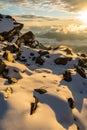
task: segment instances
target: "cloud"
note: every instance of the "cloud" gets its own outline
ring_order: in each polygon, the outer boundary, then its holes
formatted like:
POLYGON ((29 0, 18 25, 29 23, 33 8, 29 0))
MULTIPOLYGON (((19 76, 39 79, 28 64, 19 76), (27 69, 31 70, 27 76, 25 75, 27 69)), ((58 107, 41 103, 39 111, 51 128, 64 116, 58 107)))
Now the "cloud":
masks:
MULTIPOLYGON (((43 9, 46 8, 44 9, 50 8, 47 10, 57 10, 61 9, 62 10, 66 10, 70 12, 77 12, 83 10, 85 10, 87 7, 87 0, 6 0, 8 1, 4 0, 0 0, 0 2, 7 3, 5 4, 15 5, 19 7, 20 6, 24 6, 22 7, 28 8, 29 7, 31 9, 36 9, 34 10, 38 9, 38 10, 43 9)), ((0 6, 2 7, 1 4, 0 6)))
POLYGON ((60 1, 64 4, 64 8, 69 11, 77 12, 83 10, 85 10, 87 7, 87 0, 62 0, 60 1))
MULTIPOLYGON (((8 4, 17 5, 17 6, 22 5, 28 2, 27 0, 6 0, 8 1, 4 0, 0 0, 0 2, 2 2, 4 4, 8 4)), ((7 5, 3 5, 5 6, 7 5)))
POLYGON ((53 18, 49 17, 39 16, 32 14, 34 15, 18 15, 14 17, 21 19, 20 18, 30 21, 33 20, 39 20, 37 21, 41 20, 40 21, 42 20, 47 21, 51 21, 60 20, 57 18, 53 18))

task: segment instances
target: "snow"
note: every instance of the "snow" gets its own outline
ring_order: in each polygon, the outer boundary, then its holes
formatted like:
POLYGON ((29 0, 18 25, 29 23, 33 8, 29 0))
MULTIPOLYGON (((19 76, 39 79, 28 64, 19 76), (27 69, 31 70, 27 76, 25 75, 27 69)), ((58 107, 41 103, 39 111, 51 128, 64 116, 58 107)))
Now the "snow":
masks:
MULTIPOLYGON (((13 63, 9 62, 4 59, 3 59, 6 64, 9 68, 9 75, 10 77, 14 77, 18 79, 18 82, 14 84, 8 84, 8 83, 7 79, 0 78, 0 130, 77 130, 77 126, 81 130, 87 130, 87 122, 86 124, 87 116, 87 79, 83 78, 75 71, 74 66, 78 61, 78 57, 72 50, 72 56, 70 55, 73 59, 72 61, 69 61, 67 65, 57 65, 53 62, 55 58, 67 56, 66 52, 62 50, 67 47, 63 46, 59 48, 61 49, 55 50, 51 50, 49 51, 50 59, 45 56, 41 57, 45 60, 45 63, 41 66, 35 63, 35 61, 32 61, 32 56, 30 56, 31 51, 35 55, 33 56, 37 57, 39 56, 38 51, 40 50, 36 49, 33 49, 27 46, 22 45, 21 48, 22 52, 22 56, 24 56, 27 60, 27 62, 22 62, 16 61, 13 63), (72 75, 72 80, 71 82, 67 82, 63 80, 63 76, 62 74, 68 69, 71 71, 72 75), (32 96, 36 96, 38 99, 38 106, 35 112, 31 115, 30 116, 31 102, 34 102, 34 97, 32 96), (72 98, 75 102, 75 106, 72 110, 69 106, 68 102, 68 98, 72 98), (47 90, 47 93, 43 94, 39 94, 39 93, 33 90, 38 88, 41 88, 47 90), (5 97, 5 96, 7 92, 5 91, 7 87, 12 88, 13 92, 9 94, 8 98, 5 97), (13 71, 15 70, 14 69, 18 71, 18 73, 13 71)), ((7 43, 3 42, 4 45, 0 45, 1 49, 7 43)), ((0 57, 2 57, 3 51, 0 52, 0 57)), ((87 71, 85 68, 86 73, 87 75, 87 71)))

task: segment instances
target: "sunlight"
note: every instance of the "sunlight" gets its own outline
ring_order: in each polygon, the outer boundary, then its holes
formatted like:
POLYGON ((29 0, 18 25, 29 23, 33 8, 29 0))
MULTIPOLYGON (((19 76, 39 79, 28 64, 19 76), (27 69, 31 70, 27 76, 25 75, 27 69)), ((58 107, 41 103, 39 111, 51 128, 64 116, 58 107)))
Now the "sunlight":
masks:
POLYGON ((85 24, 87 24, 87 10, 84 11, 79 13, 79 14, 78 18, 85 24))

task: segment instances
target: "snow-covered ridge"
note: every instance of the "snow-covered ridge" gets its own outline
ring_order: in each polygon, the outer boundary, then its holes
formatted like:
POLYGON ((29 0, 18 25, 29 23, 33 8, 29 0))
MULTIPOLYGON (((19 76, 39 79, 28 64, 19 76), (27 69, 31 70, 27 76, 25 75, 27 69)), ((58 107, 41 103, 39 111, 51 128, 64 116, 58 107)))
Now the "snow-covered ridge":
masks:
POLYGON ((0 130, 7 129, 18 130, 40 130, 38 129, 45 130, 79 130, 77 129, 85 130, 87 129, 86 116, 87 110, 85 106, 87 105, 87 57, 83 54, 75 54, 72 49, 66 46, 60 46, 51 50, 45 50, 34 48, 29 47, 29 45, 22 45, 18 48, 17 45, 8 43, 3 41, 3 44, 0 44, 1 51, 0 54, 0 69, 0 74, 3 78, 0 78, 1 85, 0 86, 0 123, 0 130), (81 63, 85 60, 84 64, 81 63), (14 126, 16 123, 16 129, 14 126))

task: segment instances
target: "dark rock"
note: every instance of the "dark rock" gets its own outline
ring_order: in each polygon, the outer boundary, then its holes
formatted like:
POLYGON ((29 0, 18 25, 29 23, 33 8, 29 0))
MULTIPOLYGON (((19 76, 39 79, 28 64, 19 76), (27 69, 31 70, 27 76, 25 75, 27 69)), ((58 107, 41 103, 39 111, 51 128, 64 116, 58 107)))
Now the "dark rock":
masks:
POLYGON ((8 67, 6 67, 3 72, 2 74, 3 78, 7 78, 6 79, 8 78, 8 73, 9 71, 8 67))
POLYGON ((45 50, 51 50, 52 49, 49 45, 49 47, 42 45, 44 44, 39 43, 39 48, 45 50))
POLYGON ((0 13, 0 19, 4 18, 3 17, 2 13, 1 15, 0 13))
POLYGON ((13 57, 13 56, 10 51, 5 51, 3 55, 4 58, 10 62, 14 62, 15 61, 13 57))
POLYGON ((34 89, 35 91, 41 94, 47 93, 47 90, 43 89, 34 89))
POLYGON ((39 42, 36 40, 35 40, 31 42, 30 41, 28 45, 32 48, 35 48, 39 46, 39 42))
POLYGON ((58 65, 66 65, 68 62, 69 61, 73 60, 72 59, 72 57, 61 57, 54 60, 54 62, 58 65))
POLYGON ((16 44, 17 44, 19 47, 21 43, 25 43, 25 45, 28 45, 30 42, 32 44, 35 39, 35 34, 34 36, 33 32, 29 31, 28 32, 24 34, 17 40, 16 44))
POLYGON ((39 56, 38 58, 37 56, 36 62, 37 64, 42 65, 43 65, 45 61, 39 56))
POLYGON ((68 102, 71 109, 75 108, 74 107, 74 100, 72 98, 68 98, 68 102))
POLYGON ((32 61, 35 61, 36 59, 36 57, 34 57, 33 56, 32 61))
POLYGON ((79 58, 78 65, 85 68, 86 66, 87 68, 87 59, 85 58, 81 58, 80 60, 79 58))
POLYGON ((68 54, 72 55, 72 52, 70 48, 66 48, 64 51, 68 54))
POLYGON ((72 81, 72 79, 70 71, 65 71, 65 73, 63 75, 63 79, 68 82, 72 81))
POLYGON ((81 76, 84 78, 86 78, 86 74, 84 69, 81 67, 75 66, 76 70, 80 75, 81 76))
POLYGON ((34 52, 33 54, 31 51, 30 56, 34 56, 34 52))
POLYGON ((5 70, 6 69, 6 65, 0 58, 0 74, 2 74, 5 70))
POLYGON ((54 46, 53 50, 58 50, 59 48, 59 46, 55 47, 54 46))
POLYGON ((38 53, 41 55, 39 56, 43 56, 49 54, 49 52, 48 51, 44 51, 40 50, 38 53))
POLYGON ((81 54, 81 57, 86 57, 86 54, 81 54))
POLYGON ((8 47, 4 47, 3 50, 4 51, 8 50, 12 53, 15 53, 19 51, 20 50, 18 46, 14 43, 15 44, 9 45, 6 46, 8 47))
POLYGON ((15 78, 10 78, 9 76, 8 81, 8 83, 11 84, 17 83, 18 80, 15 78))
POLYGON ((31 116, 35 111, 37 108, 38 100, 34 95, 35 101, 34 103, 31 103, 31 107, 30 114, 31 116))
POLYGON ((50 58, 50 56, 48 55, 46 55, 46 58, 50 58))

